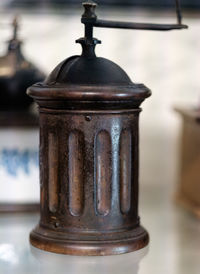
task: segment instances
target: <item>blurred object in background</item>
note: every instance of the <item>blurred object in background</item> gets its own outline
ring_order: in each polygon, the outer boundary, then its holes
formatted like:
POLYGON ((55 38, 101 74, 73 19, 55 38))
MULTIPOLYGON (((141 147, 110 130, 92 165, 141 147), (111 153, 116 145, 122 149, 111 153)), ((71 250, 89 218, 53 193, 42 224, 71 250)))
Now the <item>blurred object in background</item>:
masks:
POLYGON ((13 35, 12 39, 8 43, 8 50, 5 56, 1 57, 0 58, 0 110, 23 110, 28 109, 33 100, 29 98, 26 93, 26 89, 31 85, 36 82, 40 81, 44 79, 44 75, 32 64, 25 59, 21 51, 21 46, 22 42, 17 38, 18 30, 18 24, 16 17, 13 21, 13 35))
POLYGON ((181 115, 182 119, 182 133, 181 138, 182 144, 181 144, 180 167, 180 177, 179 182, 176 199, 178 203, 179 203, 189 210, 199 218, 200 218, 200 110, 192 108, 188 109, 184 108, 176 108, 176 111, 181 115))
POLYGON ((33 65, 25 59, 21 51, 21 42, 18 38, 18 22, 16 17, 13 21, 13 37, 8 43, 8 49, 6 55, 0 58, 0 179, 0 211, 32 210, 38 208, 39 194, 39 190, 38 185, 39 181, 38 156, 38 117, 31 108, 32 101, 26 94, 26 89, 31 85, 44 79, 44 74, 33 65))

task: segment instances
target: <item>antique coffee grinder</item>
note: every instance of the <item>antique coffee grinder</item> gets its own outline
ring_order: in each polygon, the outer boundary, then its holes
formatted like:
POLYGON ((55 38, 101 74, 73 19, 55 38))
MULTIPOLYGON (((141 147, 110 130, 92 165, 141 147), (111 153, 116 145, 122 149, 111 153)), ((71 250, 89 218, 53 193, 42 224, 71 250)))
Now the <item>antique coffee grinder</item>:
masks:
POLYGON ((40 116, 40 177, 41 199, 41 217, 39 225, 30 233, 30 240, 32 245, 41 249, 58 253, 77 255, 106 255, 126 253, 142 248, 148 244, 148 234, 144 228, 140 226, 138 214, 138 122, 141 103, 152 94, 150 90, 142 84, 134 84, 125 72, 116 64, 105 58, 95 57, 95 46, 101 42, 93 37, 93 27, 154 30, 169 30, 186 28, 181 22, 180 9, 177 1, 178 24, 169 25, 155 24, 130 23, 99 20, 95 13, 96 4, 90 1, 83 4, 85 11, 81 20, 85 27, 85 37, 75 41, 82 45, 82 55, 70 57, 59 64, 44 82, 36 84, 28 89, 28 94, 35 99, 39 106, 40 116))

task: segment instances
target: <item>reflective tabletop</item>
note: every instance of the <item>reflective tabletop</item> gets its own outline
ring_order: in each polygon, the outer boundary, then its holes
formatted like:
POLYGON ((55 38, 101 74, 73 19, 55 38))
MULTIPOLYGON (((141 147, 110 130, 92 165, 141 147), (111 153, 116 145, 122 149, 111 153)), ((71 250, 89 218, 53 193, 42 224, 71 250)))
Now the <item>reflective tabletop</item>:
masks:
POLYGON ((107 274, 166 274, 189 274, 198 274, 200 267, 199 259, 200 257, 200 222, 186 212, 176 206, 170 198, 170 194, 168 190, 164 188, 143 186, 141 190, 140 209, 141 220, 150 233, 150 245, 146 248, 135 252, 122 255, 101 257, 80 257, 54 254, 37 249, 31 246, 29 242, 29 234, 31 230, 37 223, 39 218, 39 214, 0 214, 0 273, 31 274, 61 273, 74 274, 98 274, 102 273, 107 274))

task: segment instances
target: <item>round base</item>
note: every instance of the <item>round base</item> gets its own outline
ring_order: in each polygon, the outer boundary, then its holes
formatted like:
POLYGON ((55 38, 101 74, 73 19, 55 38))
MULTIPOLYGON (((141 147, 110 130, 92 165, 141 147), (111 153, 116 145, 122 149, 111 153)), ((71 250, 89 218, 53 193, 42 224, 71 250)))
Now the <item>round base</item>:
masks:
POLYGON ((140 226, 130 231, 124 232, 112 233, 110 237, 108 236, 104 238, 104 234, 100 236, 102 240, 98 240, 98 237, 91 240, 91 236, 84 235, 84 239, 80 235, 75 233, 75 239, 69 239, 71 238, 67 233, 53 232, 45 229, 38 226, 31 232, 30 237, 30 241, 33 246, 46 251, 62 254, 74 255, 79 256, 95 256, 116 255, 135 251, 144 248, 147 244, 148 246, 149 238, 148 234, 144 228, 140 226))

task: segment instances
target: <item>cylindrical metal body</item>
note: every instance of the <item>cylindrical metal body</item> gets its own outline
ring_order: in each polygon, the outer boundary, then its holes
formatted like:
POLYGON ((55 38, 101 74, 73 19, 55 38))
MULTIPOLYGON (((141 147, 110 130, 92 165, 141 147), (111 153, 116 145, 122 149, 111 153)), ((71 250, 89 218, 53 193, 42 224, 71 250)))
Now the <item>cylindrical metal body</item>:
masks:
POLYGON ((57 231, 65 229, 70 233, 74 229, 78 232, 82 233, 89 232, 96 233, 103 232, 101 233, 119 232, 125 229, 130 230, 138 225, 138 214, 137 210, 138 204, 138 110, 92 111, 64 111, 48 110, 42 109, 40 114, 41 138, 41 143, 40 152, 42 165, 41 168, 41 206, 42 210, 41 219, 41 225, 57 231))
POLYGON ((125 253, 142 248, 148 243, 148 234, 140 225, 138 214, 138 124, 140 110, 139 106, 145 98, 150 95, 150 91, 142 84, 133 84, 123 70, 107 59, 92 57, 72 57, 60 64, 45 82, 34 86, 29 89, 29 94, 39 103, 40 117, 40 176, 41 198, 41 217, 39 225, 33 230, 30 237, 31 243, 35 246, 45 250, 60 253, 78 255, 105 255, 125 253))

